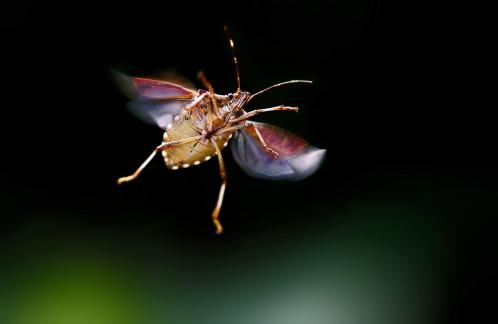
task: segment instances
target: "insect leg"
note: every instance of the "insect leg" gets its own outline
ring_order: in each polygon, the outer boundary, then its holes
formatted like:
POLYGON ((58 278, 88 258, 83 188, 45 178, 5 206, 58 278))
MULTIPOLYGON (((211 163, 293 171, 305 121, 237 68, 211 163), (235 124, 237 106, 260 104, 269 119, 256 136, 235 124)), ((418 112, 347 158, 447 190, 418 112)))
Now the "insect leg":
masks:
POLYGON ((227 133, 235 132, 237 130, 245 127, 246 128, 251 128, 256 134, 258 138, 263 146, 264 149, 269 153, 276 159, 279 157, 279 153, 268 146, 261 135, 259 131, 251 121, 245 121, 242 123, 234 126, 228 127, 222 129, 215 134, 220 135, 227 133))
POLYGON ((180 140, 172 141, 163 143, 155 148, 151 154, 140 166, 132 175, 127 176, 119 178, 117 181, 118 184, 121 184, 132 181, 138 177, 142 171, 150 162, 155 156, 158 152, 164 150, 173 146, 183 144, 201 139, 203 136, 196 136, 180 140))
POLYGON ((197 76, 198 78, 207 89, 209 92, 214 93, 214 90, 210 82, 208 81, 206 76, 204 72, 202 70, 198 72, 197 76))
POLYGON ((266 112, 283 110, 284 111, 294 111, 296 112, 300 109, 297 107, 292 107, 280 105, 281 106, 270 107, 272 108, 257 109, 244 114, 236 119, 230 120, 231 123, 236 123, 244 121, 258 114, 266 112))
POLYGON ((276 159, 279 157, 279 153, 268 146, 264 140, 256 126, 252 123, 247 124, 247 128, 251 128, 256 134, 264 149, 269 153, 276 159))
POLYGON ((140 166, 133 174, 128 176, 122 177, 117 180, 117 182, 119 185, 133 180, 138 177, 141 172, 155 156, 160 150, 161 150, 159 146, 157 147, 156 147, 152 153, 140 166))
POLYGON ((210 140, 216 151, 219 163, 220 169, 220 174, 222 182, 219 193, 218 199, 215 208, 212 213, 212 220, 216 228, 216 234, 220 234, 223 232, 223 228, 219 220, 219 214, 222 204, 225 190, 227 181, 226 171, 222 155, 220 150, 215 140, 212 137, 210 140))
POLYGON ((249 126, 252 123, 248 121, 246 121, 237 125, 223 128, 219 129, 215 134, 219 136, 227 133, 232 133, 239 129, 249 126))
MULTIPOLYGON (((214 107, 213 112, 218 116, 216 117, 221 118, 218 113, 218 105, 215 99, 213 98, 215 94, 214 89, 203 71, 202 70, 198 72, 197 76, 198 78, 208 90, 210 94, 209 97, 211 104, 214 107)), ((207 118, 207 128, 210 132, 212 130, 212 126, 213 124, 212 119, 212 115, 208 113, 207 118)))
POLYGON ((187 110, 193 109, 192 108, 197 106, 204 98, 208 93, 204 93, 202 94, 189 104, 184 108, 187 110))

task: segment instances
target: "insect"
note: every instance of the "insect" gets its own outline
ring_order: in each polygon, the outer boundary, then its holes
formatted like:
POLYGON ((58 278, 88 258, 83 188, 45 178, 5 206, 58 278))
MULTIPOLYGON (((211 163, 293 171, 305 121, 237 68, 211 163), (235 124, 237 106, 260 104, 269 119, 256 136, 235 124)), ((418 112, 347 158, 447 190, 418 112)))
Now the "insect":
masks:
POLYGON ((123 91, 132 99, 128 106, 132 113, 145 122, 157 125, 165 131, 162 142, 138 168, 133 174, 117 179, 119 185, 136 179, 156 154, 160 152, 168 169, 175 170, 198 165, 216 156, 218 160, 221 179, 221 185, 216 204, 211 216, 218 235, 223 231, 219 216, 227 183, 227 175, 221 151, 233 137, 231 148, 235 160, 246 173, 254 177, 274 180, 278 179, 295 180, 303 179, 316 171, 324 157, 326 150, 313 147, 299 137, 285 130, 269 124, 250 121, 252 117, 262 113, 274 111, 290 111, 297 112, 299 108, 282 105, 245 112, 246 105, 257 96, 271 89, 292 83, 313 83, 305 80, 294 80, 278 83, 253 94, 241 90, 238 62, 233 41, 227 33, 233 58, 237 83, 237 92, 224 95, 216 94, 211 84, 201 71, 198 76, 205 88, 197 90, 176 83, 128 76, 117 73, 117 79, 123 91))

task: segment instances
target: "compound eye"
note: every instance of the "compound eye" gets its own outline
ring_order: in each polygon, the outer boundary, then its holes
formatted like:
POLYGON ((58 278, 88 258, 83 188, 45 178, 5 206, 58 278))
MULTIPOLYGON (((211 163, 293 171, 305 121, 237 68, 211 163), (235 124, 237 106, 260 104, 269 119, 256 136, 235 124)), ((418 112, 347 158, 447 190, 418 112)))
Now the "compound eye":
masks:
POLYGON ((234 98, 232 97, 235 96, 231 93, 230 93, 227 95, 230 100, 234 98))

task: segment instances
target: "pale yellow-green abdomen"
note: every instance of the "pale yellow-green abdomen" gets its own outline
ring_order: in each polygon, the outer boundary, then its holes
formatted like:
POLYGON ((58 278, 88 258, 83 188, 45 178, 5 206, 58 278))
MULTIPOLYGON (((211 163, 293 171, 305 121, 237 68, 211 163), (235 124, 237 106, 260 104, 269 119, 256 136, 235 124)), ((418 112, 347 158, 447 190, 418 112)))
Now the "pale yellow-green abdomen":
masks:
MULTIPOLYGON (((193 165, 197 165, 212 158, 216 153, 215 149, 210 141, 203 143, 199 141, 194 141, 185 144, 174 146, 162 151, 162 153, 166 166, 170 169, 186 168, 193 165)), ((187 120, 176 118, 168 127, 163 136, 163 142, 168 142, 198 136, 199 134, 193 126, 191 120, 187 120)), ((231 133, 215 139, 220 151, 228 144, 228 140, 232 137, 231 133)))

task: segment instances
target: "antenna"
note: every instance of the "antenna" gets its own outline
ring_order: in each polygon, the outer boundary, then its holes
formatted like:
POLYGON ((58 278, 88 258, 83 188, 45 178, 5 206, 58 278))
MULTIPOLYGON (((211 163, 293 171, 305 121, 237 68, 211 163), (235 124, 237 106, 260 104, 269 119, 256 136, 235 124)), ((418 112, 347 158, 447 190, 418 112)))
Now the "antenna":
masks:
POLYGON ((238 62, 235 50, 235 46, 233 41, 229 34, 228 29, 226 25, 223 26, 223 27, 227 37, 229 41, 230 46, 232 53, 233 60, 235 65, 235 69, 237 82, 237 93, 240 93, 241 89, 240 88, 240 75, 239 71, 238 62))
POLYGON ((312 82, 313 81, 305 80, 292 80, 284 82, 283 82, 276 84, 275 84, 260 91, 250 96, 249 100, 250 100, 256 96, 265 92, 269 90, 283 85, 297 83, 306 83, 311 84, 312 82))

